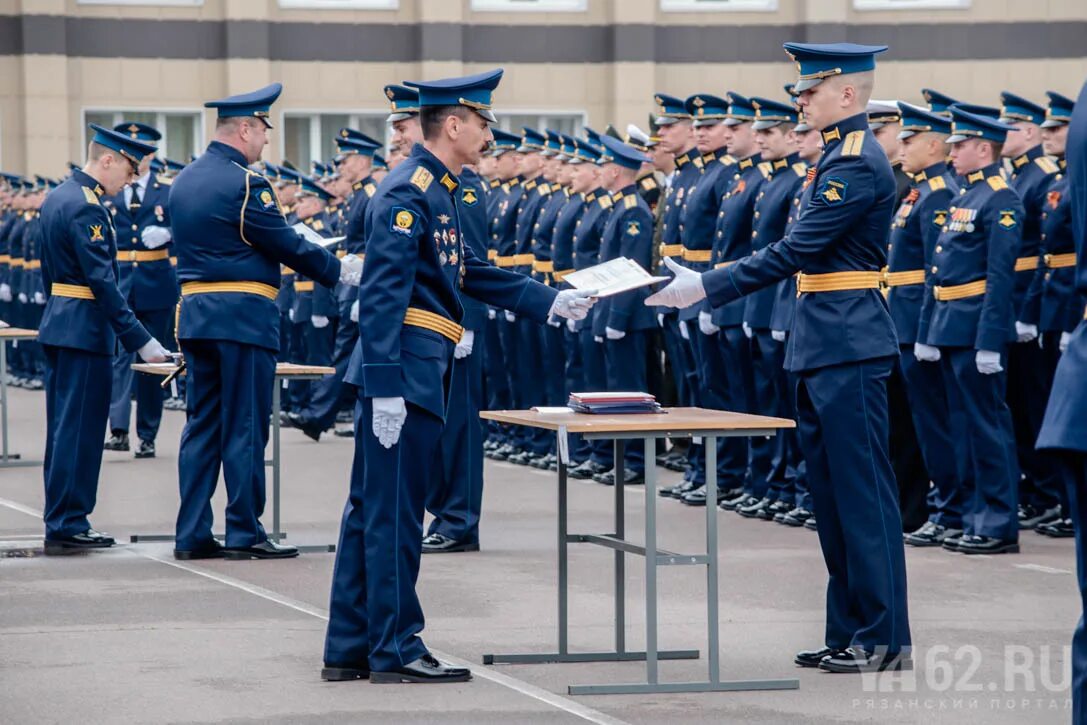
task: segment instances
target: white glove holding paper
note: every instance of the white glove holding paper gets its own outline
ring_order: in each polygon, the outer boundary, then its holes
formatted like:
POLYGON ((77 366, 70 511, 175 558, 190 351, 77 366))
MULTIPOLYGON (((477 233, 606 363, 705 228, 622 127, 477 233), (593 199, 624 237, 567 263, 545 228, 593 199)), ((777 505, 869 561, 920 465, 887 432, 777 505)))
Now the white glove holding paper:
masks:
POLYGON ((359 257, 353 254, 349 254, 340 259, 341 264, 339 282, 351 286, 357 286, 360 284, 363 265, 363 260, 359 257))
POLYGON ((459 360, 467 357, 472 354, 474 343, 474 331, 470 330, 464 330, 459 341, 456 345, 454 351, 454 358, 459 360))
POLYGON ((169 351, 156 339, 152 337, 148 342, 138 349, 138 355, 144 362, 151 363, 160 363, 165 362, 170 359, 169 351))
POLYGON ((941 358, 941 352, 938 347, 932 346, 922 343, 914 343, 914 354, 916 359, 921 362, 938 362, 941 358))
POLYGON ((159 226, 149 226, 144 228, 141 234, 141 238, 144 245, 150 249, 156 249, 165 245, 172 240, 172 234, 170 228, 159 226))
POLYGON ((989 375, 1002 372, 1003 368, 1000 363, 1000 354, 997 352, 982 350, 978 350, 975 359, 978 372, 984 375, 989 375))
POLYGON ((626 332, 612 328, 606 326, 605 331, 605 335, 607 340, 617 341, 622 339, 626 336, 626 332))
POLYGON ((1017 341, 1021 343, 1032 341, 1038 337, 1038 329, 1037 325, 1023 323, 1019 321, 1015 321, 1015 328, 1017 336, 1017 341))
POLYGON ((688 307, 704 299, 706 295, 701 274, 680 265, 669 258, 664 258, 665 265, 675 274, 675 278, 664 288, 645 299, 645 304, 651 306, 660 306, 682 308, 688 307))
POLYGON ((328 326, 331 320, 328 317, 319 315, 311 315, 311 323, 315 329, 322 329, 328 326))
POLYGON ((578 290, 570 289, 559 291, 548 313, 569 319, 578 320, 586 318, 589 311, 595 303, 594 296, 597 290, 578 290))
POLYGON ((384 448, 390 448, 398 442, 403 425, 407 415, 404 397, 372 398, 373 415, 372 420, 372 431, 384 448))
POLYGON ((700 311, 698 317, 698 323, 700 331, 705 335, 711 336, 719 332, 720 328, 713 323, 711 313, 707 311, 700 311))

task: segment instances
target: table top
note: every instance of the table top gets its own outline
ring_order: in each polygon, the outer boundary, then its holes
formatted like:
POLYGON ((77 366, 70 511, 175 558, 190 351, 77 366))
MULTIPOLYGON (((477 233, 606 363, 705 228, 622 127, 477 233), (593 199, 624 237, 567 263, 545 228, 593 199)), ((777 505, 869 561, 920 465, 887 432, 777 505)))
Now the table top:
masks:
POLYGON ((14 327, 6 327, 4 328, 0 328, 0 339, 33 339, 38 337, 38 330, 33 330, 14 327))
MULTIPOLYGON (((293 377, 307 377, 331 375, 335 373, 335 367, 317 366, 278 362, 276 366, 276 377, 284 378, 293 377)), ((133 370, 165 377, 175 372, 178 366, 173 363, 137 363, 132 365, 133 370)))
POLYGON ((588 414, 571 411, 560 413, 543 413, 529 410, 501 411, 481 411, 480 416, 488 420, 556 431, 561 427, 572 433, 640 432, 677 433, 688 433, 695 431, 707 434, 713 432, 762 431, 795 427, 795 421, 780 418, 698 408, 673 407, 664 409, 665 412, 652 414, 588 414))

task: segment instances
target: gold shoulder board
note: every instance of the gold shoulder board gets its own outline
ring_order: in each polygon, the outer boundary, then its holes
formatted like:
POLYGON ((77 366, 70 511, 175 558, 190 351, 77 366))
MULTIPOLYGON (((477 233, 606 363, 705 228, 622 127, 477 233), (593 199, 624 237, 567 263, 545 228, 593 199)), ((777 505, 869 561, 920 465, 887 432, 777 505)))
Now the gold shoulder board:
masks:
POLYGON ((847 134, 843 143, 841 155, 845 157, 854 157, 860 155, 864 143, 865 133, 862 129, 847 134))
POLYGON ((433 180, 433 176, 426 168, 419 166, 421 167, 417 167, 410 179, 410 183, 424 192, 428 189, 433 180))
POLYGON ((362 188, 368 196, 372 196, 376 191, 376 186, 372 183, 368 183, 362 188))
POLYGON ((946 188, 946 182, 942 176, 938 176, 928 179, 928 183, 931 190, 940 190, 946 188))
POLYGON ((1059 173, 1059 166, 1050 158, 1046 156, 1040 156, 1035 159, 1035 163, 1040 167, 1048 174, 1059 173))
POLYGON ((632 195, 624 197, 624 208, 628 209, 632 208, 636 206, 638 197, 635 195, 632 195))
POLYGON ((806 164, 803 162, 797 162, 792 165, 792 169, 797 176, 802 177, 806 176, 807 168, 806 164))
POLYGON ((87 187, 81 187, 85 197, 87 203, 97 205, 101 205, 98 198, 94 191, 87 187))
POLYGON ((987 182, 993 190, 997 191, 1008 188, 1007 183, 1003 177, 999 175, 995 175, 987 178, 987 182))

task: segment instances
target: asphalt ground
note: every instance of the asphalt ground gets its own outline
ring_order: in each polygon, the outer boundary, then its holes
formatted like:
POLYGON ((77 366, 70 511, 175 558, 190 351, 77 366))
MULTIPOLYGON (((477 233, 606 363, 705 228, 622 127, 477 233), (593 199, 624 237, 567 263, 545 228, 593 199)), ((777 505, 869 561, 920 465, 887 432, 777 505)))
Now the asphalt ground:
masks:
MULTIPOLYGON (((668 722, 842 723, 1048 723, 1070 721, 1068 643, 1079 615, 1072 542, 1023 533, 1021 554, 970 558, 937 550, 908 550, 909 603, 917 669, 911 673, 860 677, 800 669, 792 664, 794 651, 822 644, 825 573, 815 533, 719 512, 721 671, 723 680, 799 678, 800 688, 790 691, 570 696, 567 686, 645 681, 645 665, 637 662, 482 666, 480 657, 487 652, 546 652, 556 648, 556 486, 554 474, 487 461, 481 553, 424 556, 419 588, 427 617, 426 642, 439 656, 473 665, 472 683, 436 686, 322 682, 319 677, 333 554, 305 554, 294 560, 174 562, 169 544, 120 544, 111 550, 63 558, 41 556, 42 468, 0 468, 0 720, 6 723, 359 722, 435 723, 668 722)), ((176 460, 183 413, 166 411, 155 460, 133 460, 131 453, 105 453, 93 525, 127 543, 131 534, 172 531, 178 498, 176 460)), ((348 483, 352 441, 329 437, 315 444, 296 431, 283 430, 282 520, 291 543, 334 543, 348 483)), ((658 574, 661 649, 701 649, 700 659, 660 663, 662 682, 697 680, 706 677, 705 569, 669 566, 658 574)), ((603 650, 613 645, 613 552, 575 544, 570 551, 570 646, 573 651, 603 650)), ((675 552, 704 551, 704 511, 661 499, 657 510, 661 546, 675 552)), ((13 450, 39 459, 44 446, 44 395, 13 389, 9 423, 13 450)), ((570 481, 570 532, 601 533, 611 529, 613 490, 592 482, 570 481)), ((626 640, 630 649, 645 646, 644 562, 631 555, 626 564, 626 640)), ((627 537, 640 541, 645 507, 642 487, 628 487, 626 494, 627 537)), ((221 522, 225 496, 221 485, 213 505, 221 522)), ((679 476, 659 469, 663 484, 679 476)))

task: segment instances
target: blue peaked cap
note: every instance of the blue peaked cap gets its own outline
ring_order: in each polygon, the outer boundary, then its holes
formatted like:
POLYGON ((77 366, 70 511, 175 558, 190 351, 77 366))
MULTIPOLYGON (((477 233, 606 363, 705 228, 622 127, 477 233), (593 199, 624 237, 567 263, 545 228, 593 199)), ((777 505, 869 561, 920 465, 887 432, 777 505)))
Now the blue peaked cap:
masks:
POLYGON ((493 92, 498 85, 504 72, 502 68, 473 75, 426 82, 405 81, 404 85, 417 89, 419 94, 419 106, 445 106, 462 105, 474 110, 490 123, 496 123, 497 119, 491 110, 493 92))
POLYGON ((631 146, 608 135, 600 136, 605 152, 600 157, 598 163, 615 163, 628 169, 637 170, 645 163, 651 162, 651 158, 631 146))
POLYGON ((888 47, 884 45, 874 46, 849 43, 816 44, 788 42, 783 45, 784 49, 797 64, 799 77, 794 90, 799 93, 814 87, 829 77, 869 71, 875 69, 875 55, 886 51, 888 47))
POLYGON ((126 135, 95 124, 88 125, 95 133, 91 141, 116 151, 137 167, 145 156, 152 155, 158 150, 155 146, 133 139, 126 135))
POLYGON ((952 127, 951 120, 945 115, 903 102, 897 102, 901 115, 901 130, 898 135, 898 139, 908 138, 916 134, 929 132, 950 136, 952 127))
POLYGON ((260 89, 248 93, 235 95, 222 99, 205 102, 204 107, 217 109, 219 118, 246 117, 253 117, 260 118, 268 128, 273 128, 269 120, 270 116, 270 107, 279 97, 283 90, 282 83, 273 83, 260 89))
POLYGON ((956 104, 951 107, 952 120, 951 127, 951 136, 947 139, 947 143, 957 143, 972 138, 979 138, 1001 144, 1005 142, 1007 133, 1017 131, 1014 127, 1005 124, 996 119, 970 112, 964 108, 964 105, 956 104))
POLYGON ((113 131, 126 135, 130 138, 150 143, 158 141, 162 138, 161 133, 153 127, 147 124, 132 122, 123 122, 113 127, 113 131))

